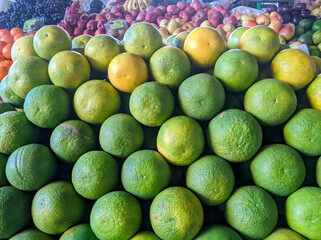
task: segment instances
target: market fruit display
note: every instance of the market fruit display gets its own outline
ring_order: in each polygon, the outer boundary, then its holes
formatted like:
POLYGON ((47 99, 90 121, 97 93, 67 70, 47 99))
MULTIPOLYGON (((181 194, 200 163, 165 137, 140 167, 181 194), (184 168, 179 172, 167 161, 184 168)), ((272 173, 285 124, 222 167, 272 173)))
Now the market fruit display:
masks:
POLYGON ((73 40, 63 28, 52 25, 43 27, 33 36, 25 36, 15 43, 12 68, 0 83, 0 95, 4 101, 0 105, 0 201, 0 239, 20 240, 77 239, 81 240, 160 239, 190 240, 201 239, 320 239, 321 233, 320 199, 321 195, 321 144, 320 77, 317 66, 318 58, 298 49, 289 48, 282 50, 278 35, 271 27, 260 25, 231 30, 229 42, 215 27, 201 26, 189 32, 179 40, 181 48, 166 45, 161 32, 151 23, 141 22, 129 27, 122 42, 114 37, 106 35, 89 36, 81 35, 73 40))

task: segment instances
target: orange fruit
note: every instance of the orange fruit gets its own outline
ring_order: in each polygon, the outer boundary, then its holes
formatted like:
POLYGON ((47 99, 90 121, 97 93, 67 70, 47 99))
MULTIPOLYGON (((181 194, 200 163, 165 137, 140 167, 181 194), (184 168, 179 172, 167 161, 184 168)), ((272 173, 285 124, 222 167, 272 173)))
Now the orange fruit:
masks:
POLYGON ((0 66, 0 83, 4 77, 8 75, 8 73, 9 69, 7 68, 8 67, 0 66))
POLYGON ((123 92, 130 93, 139 85, 147 81, 148 79, 148 68, 146 64, 143 59, 139 56, 131 53, 123 53, 116 56, 110 63, 108 67, 108 76, 111 83, 115 88, 123 92))
POLYGON ((3 66, 8 68, 9 70, 10 68, 13 63, 11 60, 5 60, 0 62, 0 66, 3 66))
POLYGON ((10 35, 4 35, 1 39, 1 41, 3 41, 7 43, 8 44, 13 44, 14 42, 14 38, 10 35))
POLYGON ((14 43, 16 41, 20 38, 26 36, 23 34, 18 34, 14 36, 14 43))
POLYGON ((13 37, 19 34, 23 34, 23 29, 16 27, 14 29, 13 27, 10 31, 10 35, 13 37))
POLYGON ((5 46, 2 51, 3 56, 7 59, 11 59, 11 52, 12 44, 9 44, 5 46))
POLYGON ((218 58, 226 49, 226 43, 223 37, 218 31, 213 28, 209 27, 200 27, 192 31, 188 36, 185 41, 183 49, 190 59, 192 64, 193 65, 199 68, 208 68, 213 67, 215 63, 218 58))
POLYGON ((7 43, 3 41, 0 41, 0 53, 1 53, 3 48, 7 45, 7 43))
POLYGON ((276 54, 279 50, 280 44, 279 38, 276 32, 272 29, 266 26, 259 25, 251 28, 244 32, 240 40, 239 44, 239 48, 247 51, 254 55, 257 59, 259 64, 263 64, 269 62, 276 54))
POLYGON ((34 38, 35 34, 30 34, 27 36, 33 36, 34 38))
POLYGON ((0 62, 5 61, 6 60, 4 56, 0 53, 0 62))
POLYGON ((10 35, 10 31, 7 29, 0 29, 0 38, 4 36, 5 35, 10 35))
POLYGON ((315 64, 311 57, 302 51, 297 49, 286 49, 277 54, 274 58, 271 63, 271 67, 272 77, 280 80, 288 84, 295 90, 301 89, 308 84, 313 80, 316 74, 317 69, 315 64))

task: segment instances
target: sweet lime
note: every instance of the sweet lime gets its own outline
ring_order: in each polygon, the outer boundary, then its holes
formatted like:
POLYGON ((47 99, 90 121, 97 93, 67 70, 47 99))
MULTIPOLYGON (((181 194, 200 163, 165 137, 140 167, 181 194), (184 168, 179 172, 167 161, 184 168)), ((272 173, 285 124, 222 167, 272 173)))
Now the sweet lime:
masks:
POLYGON ((0 115, 0 152, 6 154, 10 154, 20 147, 27 144, 32 143, 37 141, 39 136, 39 130, 30 122, 28 120, 24 113, 15 111, 10 111, 0 115))
POLYGON ((86 123, 82 121, 78 120, 69 120, 58 125, 53 131, 50 138, 50 146, 52 150, 60 160, 70 163, 75 163, 80 156, 89 151, 94 149, 96 143, 95 138, 95 134, 92 128, 86 123))
POLYGON ((81 85, 77 90, 76 90, 73 101, 74 108, 77 115, 80 119, 91 124, 101 124, 110 116, 118 112, 121 105, 121 101, 120 96, 116 89, 109 83, 105 81, 99 80, 91 80, 81 85))
POLYGON ((154 80, 158 82, 166 85, 171 88, 177 88, 183 81, 185 79, 191 75, 191 64, 185 52, 178 48, 170 46, 166 46, 161 48, 154 53, 151 58, 149 62, 149 67, 151 75, 154 80))
POLYGON ((140 232, 136 234, 136 235, 129 239, 132 240, 160 240, 160 239, 155 233, 148 231, 142 231, 144 232, 140 232))
POLYGON ((83 215, 85 206, 84 201, 76 192, 73 187, 71 183, 62 181, 53 182, 45 186, 38 191, 35 195, 32 202, 31 212, 32 216, 33 222, 38 229, 45 233, 56 235, 57 234, 61 234, 69 228, 74 225, 80 220, 83 215))
POLYGON ((182 187, 172 187, 164 190, 155 197, 150 208, 150 219, 152 227, 155 233, 162 239, 189 240, 193 239, 201 229, 203 222, 204 215, 202 206, 198 198, 190 191, 182 187))
POLYGON ((223 159, 217 156, 209 155, 199 159, 190 165, 187 170, 186 175, 186 186, 199 196, 202 202, 203 202, 207 205, 213 206, 218 205, 226 201, 229 197, 232 192, 234 185, 235 180, 233 171, 230 165, 223 159))
POLYGON ((28 120, 39 127, 44 128, 54 128, 59 124, 67 119, 71 112, 71 108, 70 99, 67 93, 61 88, 56 86, 50 85, 43 85, 33 88, 27 95, 24 104, 24 110, 28 120))
POLYGON ((282 144, 275 144, 266 146, 251 160, 251 171, 254 183, 257 185, 278 196, 288 196, 299 188, 302 184, 305 178, 306 172, 304 163, 299 153, 292 148, 286 145, 282 144))
POLYGON ((34 49, 33 44, 34 37, 32 36, 26 36, 19 38, 13 45, 11 51, 11 55, 12 61, 15 61, 21 58, 28 56, 38 56, 34 49))
POLYGON ((9 83, 9 79, 7 75, 1 82, 0 85, 0 95, 4 102, 8 103, 15 107, 22 107, 24 102, 24 99, 20 97, 10 88, 9 83))
POLYGON ((238 49, 232 49, 222 54, 218 59, 215 65, 214 72, 214 76, 219 79, 227 91, 234 92, 239 92, 247 89, 251 85, 252 85, 257 78, 259 70, 257 61, 255 57, 250 53, 244 50, 238 49))
POLYGON ((270 234, 270 235, 263 239, 266 240, 281 240, 279 239, 286 240, 305 240, 307 239, 301 236, 301 235, 290 229, 284 228, 279 228, 275 230, 270 234))
POLYGON ((259 149, 262 143, 263 136, 261 127, 257 121, 248 113, 244 111, 236 109, 230 109, 222 112, 211 120, 208 127, 208 142, 214 153, 223 158, 229 161, 234 162, 243 162, 249 160, 259 149))
POLYGON ((13 106, 8 103, 4 102, 0 102, 0 114, 5 113, 3 112, 14 111, 16 110, 13 106))
POLYGON ((211 225, 213 226, 209 226, 205 227, 195 239, 196 240, 238 240, 242 240, 242 239, 238 233, 236 231, 229 227, 222 225, 211 225))
POLYGON ((321 189, 317 187, 303 187, 292 194, 287 198, 285 207, 286 211, 286 217, 288 225, 294 230, 309 239, 320 239, 321 225, 321 207, 319 203, 321 200, 321 189))
POLYGON ((163 124, 160 129, 157 136, 157 148, 160 153, 164 156, 169 163, 180 166, 188 165, 195 161, 201 154, 204 148, 205 142, 202 128, 201 127, 196 120, 186 116, 177 116, 171 118, 164 123, 163 124))
POLYGON ((289 119, 295 111, 297 106, 297 98, 293 89, 287 84, 279 80, 273 79, 265 79, 257 82, 250 87, 246 92, 244 99, 244 106, 245 110, 254 116, 262 125, 271 126, 279 125, 283 123, 289 119))
POLYGON ((129 104, 130 111, 134 118, 142 124, 151 127, 155 127, 159 126, 170 117, 174 109, 175 100, 171 91, 164 85, 160 83, 156 82, 147 82, 135 88, 130 97, 129 104))
POLYGON ((283 131, 284 135, 285 142, 290 146, 294 148, 308 156, 321 156, 321 111, 314 109, 303 109, 294 115, 286 124, 283 131))
POLYGON ((117 161, 107 153, 102 151, 92 151, 86 153, 79 158, 73 168, 72 173, 72 182, 75 189, 79 194, 85 198, 95 200, 99 198, 105 194, 111 191, 115 187, 118 182, 119 171, 117 161))
POLYGON ((99 135, 99 140, 100 144, 104 151, 109 153, 114 156, 123 158, 127 157, 131 154, 136 151, 141 147, 143 143, 144 137, 143 131, 141 125, 131 116, 127 114, 120 113, 111 116, 105 120, 101 127, 99 135))
POLYGON ((232 195, 229 199, 226 204, 225 211, 225 216, 227 221, 232 227, 238 231, 247 238, 254 239, 261 239, 265 237, 272 232, 277 223, 278 217, 278 211, 277 206, 274 200, 267 192, 260 188, 256 186, 244 186, 237 189, 232 195))
POLYGON ((37 229, 27 229, 29 230, 25 230, 15 235, 8 240, 52 240, 54 239, 50 236, 42 232, 37 229))
POLYGON ((312 82, 309 86, 306 91, 307 96, 309 100, 310 104, 312 107, 321 111, 321 76, 317 76, 312 82))
POLYGON ((170 180, 171 172, 168 164, 164 158, 157 152, 152 150, 142 150, 134 153, 129 156, 125 161, 122 167, 121 178, 122 183, 126 191, 140 198, 145 199, 150 199, 154 198, 157 194, 167 186, 170 180))
POLYGON ((249 29, 249 27, 239 27, 234 30, 233 31, 229 37, 227 43, 227 47, 230 49, 238 49, 239 47, 239 45, 240 39, 245 31, 249 29))
POLYGON ((84 34, 79 36, 78 36, 72 40, 72 49, 77 49, 81 48, 84 49, 89 41, 92 37, 92 36, 84 34))
POLYGON ((101 240, 111 240, 128 239, 136 233, 140 227, 142 219, 142 211, 139 202, 133 196, 126 192, 122 191, 116 191, 107 194, 98 199, 95 203, 92 209, 90 217, 90 225, 93 231, 97 237, 101 240))
POLYGON ((178 90, 178 98, 180 106, 182 110, 186 115, 194 118, 197 120, 204 121, 209 120, 215 116, 218 112, 222 110, 225 102, 225 92, 224 88, 220 82, 213 76, 209 74, 204 73, 200 73, 192 76, 183 81, 178 90))
POLYGON ((8 159, 6 167, 6 174, 7 178, 11 185, 20 190, 27 191, 34 191, 39 189, 53 179, 56 172, 57 166, 56 160, 53 154, 48 147, 40 144, 30 144, 21 147, 16 150, 12 153, 8 159))
POLYGON ((79 224, 69 229, 63 233, 59 240, 98 240, 98 239, 93 232, 89 224, 79 224))

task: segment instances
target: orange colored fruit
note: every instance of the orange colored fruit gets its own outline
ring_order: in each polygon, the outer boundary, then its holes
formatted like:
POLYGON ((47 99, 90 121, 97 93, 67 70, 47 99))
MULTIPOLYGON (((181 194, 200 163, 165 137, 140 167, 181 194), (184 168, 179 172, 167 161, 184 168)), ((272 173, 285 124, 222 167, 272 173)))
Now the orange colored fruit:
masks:
POLYGON ((7 68, 8 67, 0 66, 0 83, 4 77, 8 75, 8 73, 9 69, 7 68))
POLYGON ((10 35, 4 35, 1 39, 1 41, 3 41, 7 43, 8 44, 13 44, 14 42, 14 38, 10 35))
POLYGON ((192 31, 188 36, 185 41, 183 49, 190 59, 192 64, 193 65, 199 68, 208 68, 213 67, 215 63, 218 58, 226 49, 226 45, 225 40, 219 32, 213 28, 209 27, 199 27, 192 31))
POLYGON ((10 31, 10 35, 13 37, 19 34, 23 34, 23 29, 16 27, 14 29, 13 27, 10 31))
POLYGON ((4 36, 5 35, 10 35, 10 31, 7 29, 0 29, 0 38, 4 36))
POLYGON ((0 53, 0 62, 5 61, 6 60, 4 56, 0 53))
POLYGON ((14 43, 16 41, 20 38, 26 36, 23 34, 18 34, 14 36, 14 43))
POLYGON ((11 59, 11 52, 12 44, 9 44, 5 46, 2 51, 3 56, 7 59, 11 59))
POLYGON ((9 70, 10 68, 13 63, 11 60, 5 60, 0 62, 0 66, 3 66, 8 68, 9 70))
POLYGON ((7 45, 7 43, 3 41, 0 41, 0 53, 1 53, 3 48, 7 45))

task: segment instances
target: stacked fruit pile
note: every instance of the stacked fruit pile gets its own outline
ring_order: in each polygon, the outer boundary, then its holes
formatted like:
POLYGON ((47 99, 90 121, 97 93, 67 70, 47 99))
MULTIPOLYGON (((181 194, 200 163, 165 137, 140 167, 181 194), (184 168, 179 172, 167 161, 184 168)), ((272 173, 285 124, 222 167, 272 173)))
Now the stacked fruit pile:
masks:
POLYGON ((196 239, 271 239, 321 239, 321 76, 317 77, 317 68, 312 58, 302 51, 295 49, 280 50, 279 36, 268 26, 256 26, 234 36, 234 49, 227 49, 225 39, 214 28, 200 27, 188 34, 182 49, 163 45, 161 33, 150 23, 137 23, 129 28, 122 42, 107 35, 90 36, 82 35, 72 41, 68 33, 58 26, 44 26, 35 35, 21 38, 25 43, 13 48, 14 62, 7 77, 0 83, 0 94, 5 102, 0 104, 0 223, 0 238, 13 240, 76 239, 80 240, 159 239, 189 240, 196 239))
POLYGON ((64 16, 64 13, 67 6, 69 6, 73 2, 70 0, 27 0, 29 1, 21 0, 16 0, 10 5, 6 12, 0 12, 0 29, 3 28, 10 29, 16 27, 23 27, 24 22, 29 19, 39 17, 43 17, 45 25, 58 23, 64 16))

